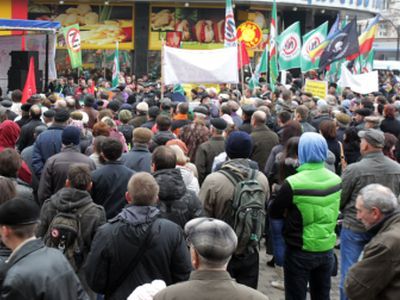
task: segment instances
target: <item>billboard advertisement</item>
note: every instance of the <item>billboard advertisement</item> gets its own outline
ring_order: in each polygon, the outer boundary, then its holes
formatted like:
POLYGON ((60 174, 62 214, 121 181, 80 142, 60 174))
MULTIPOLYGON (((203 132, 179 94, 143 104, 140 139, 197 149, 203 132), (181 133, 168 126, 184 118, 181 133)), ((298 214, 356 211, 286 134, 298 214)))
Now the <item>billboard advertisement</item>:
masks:
MULTIPOLYGON (((37 4, 29 5, 28 16, 29 19, 40 20, 50 20, 60 22, 63 27, 79 24, 81 37, 81 49, 114 49, 117 41, 119 42, 119 49, 124 50, 130 50, 134 48, 133 39, 134 28, 133 7, 129 6, 101 5, 79 4, 73 5, 37 4)), ((64 38, 61 34, 58 39, 57 48, 66 48, 66 43, 64 38)))

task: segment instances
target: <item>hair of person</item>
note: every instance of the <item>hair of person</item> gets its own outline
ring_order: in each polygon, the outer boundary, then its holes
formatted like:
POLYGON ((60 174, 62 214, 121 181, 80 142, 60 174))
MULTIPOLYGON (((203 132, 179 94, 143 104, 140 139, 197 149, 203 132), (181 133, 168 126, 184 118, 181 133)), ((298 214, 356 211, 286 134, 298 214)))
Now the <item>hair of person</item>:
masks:
POLYGON ((128 109, 124 109, 120 111, 118 115, 119 120, 124 124, 128 123, 132 118, 133 117, 131 111, 127 110, 128 109))
POLYGON ((293 137, 297 136, 297 137, 301 136, 302 132, 302 128, 300 123, 296 121, 292 120, 291 120, 287 122, 283 127, 281 138, 281 144, 284 145, 285 145, 288 140, 293 137))
POLYGON ((158 198, 159 190, 159 186, 153 176, 146 172, 138 172, 131 177, 128 183, 127 189, 130 196, 134 205, 144 206, 148 206, 153 205, 157 202, 158 198))
POLYGON ((41 110, 40 106, 36 105, 32 105, 32 106, 29 111, 30 115, 33 119, 40 119, 41 115, 41 110))
POLYGON ((283 111, 278 114, 278 119, 284 124, 288 122, 290 119, 291 121, 291 116, 290 112, 286 111, 283 111))
POLYGON ((0 191, 1 189, 0 198, 0 205, 13 198, 16 196, 16 187, 13 181, 9 178, 2 176, 0 176, 0 191))
POLYGON ((92 133, 94 137, 103 136, 108 137, 110 134, 110 128, 106 123, 102 122, 98 122, 94 124, 93 128, 92 133))
POLYGON ((38 225, 38 223, 33 223, 35 224, 21 225, 14 225, 8 226, 12 231, 14 236, 15 236, 21 239, 27 239, 34 236, 38 225))
POLYGON ((231 115, 232 111, 228 104, 226 103, 225 103, 221 105, 221 113, 224 114, 231 115))
POLYGON ((176 156, 176 164, 179 165, 184 166, 189 160, 187 156, 186 157, 182 149, 177 145, 170 145, 166 147, 168 147, 171 149, 172 149, 176 156))
POLYGON ((123 151, 123 147, 122 143, 118 140, 108 137, 106 138, 105 138, 101 146, 101 152, 107 160, 114 161, 121 157, 123 151))
POLYGON ((20 169, 22 164, 22 160, 20 156, 16 150, 11 148, 7 148, 0 152, 0 175, 2 176, 16 178, 18 170, 20 169))
POLYGON ((291 100, 292 94, 293 93, 289 90, 286 89, 282 91, 282 99, 286 101, 291 100))
POLYGON ((101 153, 102 149, 102 145, 104 141, 107 137, 100 135, 101 136, 97 136, 94 140, 93 146, 96 153, 99 154, 101 153))
POLYGON ((286 158, 298 159, 298 148, 300 137, 298 136, 292 136, 294 137, 289 138, 285 144, 284 145, 284 149, 282 153, 283 154, 280 158, 279 163, 279 178, 280 182, 282 182, 287 178, 285 178, 287 175, 285 171, 286 171, 287 167, 285 163, 286 158))
POLYGON ((332 120, 325 120, 323 121, 322 121, 319 127, 320 130, 322 135, 327 139, 335 139, 336 137, 337 132, 336 131, 336 125, 334 121, 332 120))
POLYGON ((385 105, 387 102, 387 100, 385 96, 381 95, 376 98, 376 102, 379 104, 381 104, 385 105))
POLYGON ((159 115, 158 117, 157 115, 156 122, 157 126, 160 131, 166 131, 170 129, 171 125, 171 119, 167 116, 163 115, 159 115))
MULTIPOLYGON (((206 258, 202 256, 195 250, 198 256, 199 262, 199 266, 200 264, 203 268, 212 269, 218 269, 223 267, 228 263, 231 258, 231 256, 225 259, 218 261, 213 261, 206 258)), ((192 247, 195 249, 193 245, 192 247)))
POLYGON ((389 188, 379 184, 371 184, 361 189, 358 195, 362 199, 364 208, 371 210, 374 207, 378 208, 383 214, 388 214, 394 212, 398 206, 398 202, 396 197, 392 191, 389 188))
POLYGON ((389 157, 390 158, 395 159, 395 157, 393 157, 392 148, 398 143, 398 139, 393 134, 389 133, 385 132, 387 133, 384 133, 385 139, 385 141, 383 149, 383 153, 384 155, 389 157))
POLYGON ((23 94, 21 90, 17 89, 15 90, 11 93, 11 98, 13 102, 21 102, 23 94))
POLYGON ((179 113, 183 114, 187 114, 189 110, 189 106, 188 103, 184 102, 182 102, 178 104, 177 109, 179 113))
POLYGON ((105 117, 101 119, 101 122, 103 122, 109 126, 109 128, 114 129, 112 128, 116 128, 116 124, 114 120, 112 118, 108 117, 105 117))
POLYGON ((177 163, 177 158, 175 153, 172 149, 167 146, 158 146, 154 151, 152 155, 152 162, 154 163, 156 170, 168 169, 175 168, 177 163))
POLYGON ((266 119, 267 117, 265 112, 258 110, 253 113, 252 118, 253 122, 257 125, 264 125, 266 123, 266 119))
POLYGON ((384 108, 383 112, 386 118, 394 119, 395 117, 396 109, 394 105, 390 104, 386 104, 384 107, 384 108))
POLYGON ((91 182, 91 172, 87 164, 72 164, 69 168, 68 170, 67 177, 70 183, 71 187, 80 190, 86 190, 89 185, 91 182))
POLYGON ((301 105, 296 108, 295 112, 299 114, 302 120, 303 121, 307 121, 307 120, 309 116, 309 110, 305 105, 301 105))
POLYGON ((355 127, 351 126, 345 130, 344 138, 343 142, 349 144, 357 144, 359 145, 361 141, 358 135, 358 131, 355 127))

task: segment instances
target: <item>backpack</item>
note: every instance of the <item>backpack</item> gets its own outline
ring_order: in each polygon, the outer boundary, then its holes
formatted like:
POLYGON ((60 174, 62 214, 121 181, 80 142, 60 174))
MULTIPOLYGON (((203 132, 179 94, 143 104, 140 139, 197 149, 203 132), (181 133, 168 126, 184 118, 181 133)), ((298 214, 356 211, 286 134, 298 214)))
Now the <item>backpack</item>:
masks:
POLYGON ((233 199, 229 200, 226 205, 223 220, 229 224, 234 230, 238 238, 238 243, 235 255, 247 255, 255 252, 259 246, 260 241, 264 231, 266 211, 265 210, 266 194, 259 183, 255 178, 258 170, 249 169, 249 177, 243 180, 227 168, 223 168, 219 172, 225 175, 233 184, 235 188, 233 199))
POLYGON ((84 255, 84 250, 83 252, 84 245, 81 230, 81 218, 86 211, 92 207, 92 203, 91 203, 69 213, 57 211, 56 215, 52 220, 45 235, 43 240, 45 245, 52 248, 55 248, 62 252, 66 257, 75 271, 79 270, 83 263, 84 255))

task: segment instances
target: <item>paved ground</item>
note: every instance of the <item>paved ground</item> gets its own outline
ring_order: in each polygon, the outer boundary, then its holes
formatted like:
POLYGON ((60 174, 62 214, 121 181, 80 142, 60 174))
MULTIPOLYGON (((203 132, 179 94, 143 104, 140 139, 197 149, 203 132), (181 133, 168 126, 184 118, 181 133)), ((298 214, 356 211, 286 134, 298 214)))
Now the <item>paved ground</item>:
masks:
MULTIPOLYGON (((271 281, 278 279, 273 268, 267 266, 266 263, 271 257, 265 253, 265 248, 263 247, 260 252, 260 274, 258 288, 260 291, 268 296, 270 300, 285 300, 284 292, 275 288, 271 287, 271 281)), ((335 277, 332 277, 331 300, 339 300, 339 275, 335 277)), ((338 252, 335 253, 338 255, 338 252)))

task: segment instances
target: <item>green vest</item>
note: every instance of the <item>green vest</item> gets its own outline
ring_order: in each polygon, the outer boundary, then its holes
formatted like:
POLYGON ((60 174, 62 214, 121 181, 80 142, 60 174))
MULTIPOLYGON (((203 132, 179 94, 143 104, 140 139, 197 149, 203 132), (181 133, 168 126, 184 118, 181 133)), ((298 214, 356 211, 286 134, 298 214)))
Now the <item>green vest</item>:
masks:
POLYGON ((336 241, 336 235, 334 231, 338 217, 340 201, 341 187, 341 178, 325 168, 323 163, 307 163, 302 165, 297 169, 298 173, 287 178, 287 180, 293 192, 293 202, 301 213, 303 228, 302 236, 303 244, 302 249, 306 251, 315 252, 322 252, 327 251, 333 248, 336 241))

